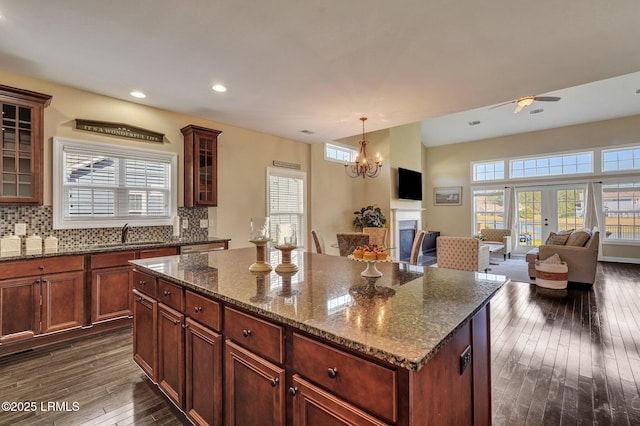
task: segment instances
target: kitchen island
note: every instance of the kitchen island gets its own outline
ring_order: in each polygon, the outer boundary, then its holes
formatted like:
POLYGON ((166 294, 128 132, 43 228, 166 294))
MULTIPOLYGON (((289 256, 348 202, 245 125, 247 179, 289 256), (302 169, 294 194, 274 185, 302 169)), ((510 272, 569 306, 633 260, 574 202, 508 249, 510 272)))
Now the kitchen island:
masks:
MULTIPOLYGON (((507 280, 504 276, 389 263, 376 264, 383 277, 367 282, 360 274, 367 264, 340 257, 294 251, 291 256, 299 271, 287 274, 249 272, 257 251, 252 248, 134 260, 134 359, 169 398, 196 424, 303 424, 426 424, 491 424, 489 300, 507 280)), ((279 250, 267 251, 267 260, 274 268, 282 261, 279 250)))

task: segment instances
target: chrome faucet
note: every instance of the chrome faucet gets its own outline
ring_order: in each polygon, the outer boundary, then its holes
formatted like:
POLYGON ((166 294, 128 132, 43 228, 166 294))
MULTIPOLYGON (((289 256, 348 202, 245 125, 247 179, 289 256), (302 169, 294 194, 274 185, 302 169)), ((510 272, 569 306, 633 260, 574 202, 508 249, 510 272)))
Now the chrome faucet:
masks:
POLYGON ((121 243, 124 244, 127 242, 127 238, 128 232, 131 228, 127 223, 122 227, 121 234, 121 243))

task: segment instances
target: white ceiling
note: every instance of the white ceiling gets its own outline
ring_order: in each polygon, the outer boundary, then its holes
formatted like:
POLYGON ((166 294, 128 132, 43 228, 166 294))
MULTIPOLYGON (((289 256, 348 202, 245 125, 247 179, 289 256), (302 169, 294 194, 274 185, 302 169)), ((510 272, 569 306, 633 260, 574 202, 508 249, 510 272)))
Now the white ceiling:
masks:
POLYGON ((0 0, 0 69, 140 103, 310 143, 321 142, 360 133, 359 117, 367 115, 366 132, 423 120, 423 142, 427 146, 457 142, 640 113, 640 50, 639 1, 540 0, 536 1, 366 0, 134 0, 0 0), (515 116, 511 105, 489 110, 485 107, 523 96, 544 94, 562 96, 560 102, 537 102, 515 116), (213 83, 224 83, 229 90, 221 95, 210 90, 213 83), (143 90, 149 97, 136 101, 128 95, 131 90, 143 90), (545 108, 542 114, 530 115, 530 109, 545 108), (585 84, 620 76, 626 77, 594 84, 585 84), (477 119, 481 125, 467 125, 477 119))

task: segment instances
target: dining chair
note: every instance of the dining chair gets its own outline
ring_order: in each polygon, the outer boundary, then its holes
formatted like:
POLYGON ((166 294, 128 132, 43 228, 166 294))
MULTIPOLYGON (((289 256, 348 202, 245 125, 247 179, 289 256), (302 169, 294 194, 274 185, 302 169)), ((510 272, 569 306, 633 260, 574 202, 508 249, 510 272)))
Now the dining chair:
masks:
POLYGON ((355 248, 360 245, 369 245, 369 235, 364 233, 356 232, 346 232, 342 233, 336 233, 337 239, 340 256, 347 256, 352 253, 355 248))
POLYGON ((372 245, 381 246, 386 245, 386 239, 388 231, 388 228, 370 227, 364 227, 362 230, 363 233, 369 235, 369 243, 372 245))
POLYGON ((317 253, 320 254, 326 254, 325 245, 324 246, 324 241, 318 230, 314 229, 311 231, 317 253))
POLYGON ((419 257, 422 250, 422 245, 426 232, 423 230, 418 230, 415 236, 413 241, 412 246, 409 262, 412 265, 417 265, 418 263, 419 257))

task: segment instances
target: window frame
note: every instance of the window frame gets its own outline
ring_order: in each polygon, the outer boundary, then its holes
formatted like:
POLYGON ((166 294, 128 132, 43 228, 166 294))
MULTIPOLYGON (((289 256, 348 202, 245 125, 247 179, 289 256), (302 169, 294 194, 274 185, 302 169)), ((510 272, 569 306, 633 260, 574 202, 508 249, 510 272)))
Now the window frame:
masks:
POLYGON ((358 150, 352 146, 332 141, 330 142, 324 142, 324 159, 327 161, 333 162, 341 164, 350 163, 355 161, 358 150), (350 160, 341 160, 329 157, 327 151, 330 146, 336 147, 337 149, 351 153, 350 154, 350 160))
MULTIPOLYGON (((274 175, 276 176, 293 178, 302 180, 302 186, 303 190, 302 199, 302 207, 303 211, 300 220, 301 226, 297 233, 300 237, 298 240, 298 247, 307 248, 307 218, 308 214, 307 205, 307 172, 271 167, 266 167, 266 212, 267 216, 271 217, 271 206, 270 208, 271 199, 270 176, 274 175)), ((275 233, 271 237, 274 241, 276 237, 275 233)))
MULTIPOLYGON (((119 145, 108 144, 90 141, 83 141, 60 137, 53 137, 53 198, 52 202, 53 212, 53 229, 75 229, 120 227, 126 224, 133 226, 157 226, 172 225, 172 219, 177 213, 178 163, 178 157, 177 153, 119 145), (64 192, 64 151, 66 147, 82 152, 113 156, 128 159, 134 159, 153 160, 169 164, 169 187, 168 192, 169 210, 167 216, 149 216, 131 215, 124 217, 120 216, 112 219, 103 217, 95 218, 64 218, 65 204, 61 202, 64 192)), ((125 187, 119 187, 119 191, 125 187)))

